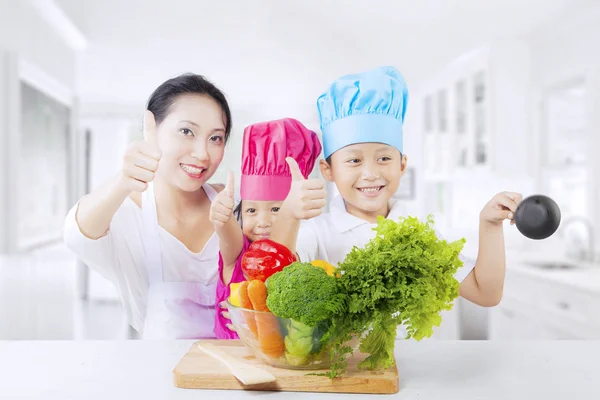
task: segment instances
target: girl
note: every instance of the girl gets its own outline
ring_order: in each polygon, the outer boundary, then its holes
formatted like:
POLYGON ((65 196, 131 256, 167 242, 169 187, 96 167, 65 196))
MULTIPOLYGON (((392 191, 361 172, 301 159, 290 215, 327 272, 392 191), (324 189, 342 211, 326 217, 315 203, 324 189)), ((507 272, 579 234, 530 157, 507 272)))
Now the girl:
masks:
POLYGON ((82 260, 116 285, 130 324, 146 338, 159 339, 213 338, 214 306, 218 267, 218 239, 209 220, 210 203, 221 189, 206 183, 216 171, 224 155, 224 148, 231 131, 231 114, 225 95, 203 76, 187 74, 165 81, 150 96, 144 121, 144 140, 132 143, 125 154, 121 170, 114 178, 79 200, 66 217, 64 233, 65 242, 82 260))
MULTIPOLYGON (((290 118, 259 123, 247 127, 244 131, 242 155, 241 201, 234 211, 234 196, 233 173, 229 173, 226 189, 217 196, 211 207, 210 218, 220 239, 219 278, 217 285, 216 297, 217 307, 230 295, 229 283, 240 282, 245 279, 241 267, 241 259, 251 242, 269 237, 272 224, 279 210, 281 203, 287 195, 291 185, 291 174, 285 159, 290 157, 296 160, 302 175, 306 178, 310 174, 321 151, 321 146, 317 135, 298 121, 290 118), (241 220, 241 229, 236 218, 241 220)), ((216 337, 226 339, 238 338, 237 334, 230 329, 227 314, 216 313, 214 326, 216 337)))

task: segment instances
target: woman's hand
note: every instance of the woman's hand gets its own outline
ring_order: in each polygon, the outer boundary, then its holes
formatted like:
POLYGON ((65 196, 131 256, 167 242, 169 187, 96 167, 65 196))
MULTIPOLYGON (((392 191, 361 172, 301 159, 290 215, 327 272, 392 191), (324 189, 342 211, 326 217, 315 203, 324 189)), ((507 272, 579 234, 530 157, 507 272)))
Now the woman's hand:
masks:
POLYGON ((144 140, 134 142, 130 144, 123 159, 123 165, 119 182, 122 188, 130 192, 133 191, 142 192, 146 190, 150 182, 154 180, 162 154, 158 146, 156 136, 156 125, 154 117, 150 111, 146 111, 144 118, 144 140))
POLYGON ((123 202, 133 191, 142 192, 146 190, 149 182, 153 181, 161 156, 161 152, 158 147, 156 137, 156 126, 153 114, 148 110, 144 117, 144 140, 132 143, 129 147, 125 156, 122 169, 119 173, 101 186, 80 199, 75 219, 81 233, 88 238, 95 240, 107 234, 113 217, 123 202))

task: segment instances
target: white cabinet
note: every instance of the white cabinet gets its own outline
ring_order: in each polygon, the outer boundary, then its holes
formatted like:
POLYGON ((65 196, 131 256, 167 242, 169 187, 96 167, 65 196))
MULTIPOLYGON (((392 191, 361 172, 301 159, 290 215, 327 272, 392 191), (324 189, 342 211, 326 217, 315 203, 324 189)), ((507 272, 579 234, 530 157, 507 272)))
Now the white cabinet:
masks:
POLYGON ((442 318, 442 322, 440 326, 434 328, 434 332, 431 338, 441 340, 454 340, 459 339, 459 310, 460 305, 457 299, 452 310, 444 311, 440 314, 442 318))
POLYGON ((540 328, 540 321, 532 317, 532 313, 527 304, 517 302, 513 302, 508 299, 504 299, 502 305, 490 311, 490 339, 493 340, 497 339, 502 340, 519 340, 536 338, 541 339, 546 339, 547 333, 540 328))
POLYGON ((530 106, 530 52, 526 45, 517 41, 504 41, 492 43, 455 59, 427 81, 417 92, 416 98, 420 103, 423 114, 421 120, 424 144, 425 176, 431 180, 447 180, 457 170, 483 169, 503 173, 518 173, 529 172, 528 136, 530 121, 528 110, 530 106))
POLYGON ((457 340, 461 339, 470 340, 482 340, 488 338, 488 309, 475 305, 460 297, 455 300, 453 309, 444 311, 440 314, 442 318, 442 324, 438 327, 434 327, 434 331, 431 340, 457 340))
MULTIPOLYGON (((490 339, 495 340, 600 340, 600 314, 598 310, 600 303, 600 292, 587 291, 571 285, 554 280, 541 278, 539 274, 531 274, 515 268, 507 270, 506 281, 503 300, 497 307, 490 309, 490 339)), ((582 271, 574 271, 571 273, 586 273, 582 271)), ((556 273, 551 270, 548 274, 556 273)))
POLYGON ((423 205, 427 212, 436 214, 451 229, 469 229, 476 232, 479 212, 494 194, 505 190, 529 192, 535 164, 532 160, 531 123, 531 83, 530 52, 528 46, 521 41, 506 40, 493 42, 457 58, 435 74, 429 77, 415 92, 414 101, 418 102, 420 133, 422 138, 423 176, 424 180, 423 205), (477 189, 475 197, 464 190, 477 189))

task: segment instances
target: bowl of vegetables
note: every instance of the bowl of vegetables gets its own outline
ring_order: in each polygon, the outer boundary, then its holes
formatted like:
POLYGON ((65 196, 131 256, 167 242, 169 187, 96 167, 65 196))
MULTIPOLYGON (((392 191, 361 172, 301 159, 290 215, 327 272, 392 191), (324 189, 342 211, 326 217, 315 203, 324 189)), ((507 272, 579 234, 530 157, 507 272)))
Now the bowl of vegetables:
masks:
MULTIPOLYGON (((325 263, 306 263, 294 262, 283 270, 270 275, 264 282, 258 278, 232 285, 232 292, 227 303, 232 324, 242 342, 260 359, 272 366, 290 369, 322 369, 331 367, 331 353, 333 340, 331 318, 335 309, 335 301, 341 299, 336 294, 336 283, 333 274, 334 269, 325 263)), ((347 345, 355 349, 358 345, 358 340, 348 340, 347 345)))
MULTIPOLYGON (((277 317, 272 313, 253 310, 234 306, 229 303, 229 311, 232 323, 244 345, 258 358, 269 365, 280 368, 302 370, 314 370, 331 368, 331 340, 326 339, 327 329, 325 323, 315 327, 311 327, 290 318, 277 317)), ((354 351, 358 345, 358 341, 354 340, 352 344, 354 351)))
POLYGON ((359 351, 358 369, 382 370, 393 366, 397 327, 401 324, 406 332, 405 339, 421 340, 432 335, 434 327, 442 323, 441 311, 452 309, 454 300, 458 297, 459 282, 453 276, 463 263, 459 255, 465 243, 464 239, 448 242, 437 237, 431 215, 425 222, 413 217, 400 218, 396 221, 379 217, 375 237, 362 247, 355 246, 339 265, 333 266, 323 261, 300 262, 284 247, 268 240, 254 242, 242 258, 242 268, 248 280, 231 286, 231 294, 228 300, 230 319, 241 341, 260 359, 272 366, 291 369, 329 369, 322 374, 334 379, 345 373, 349 357, 359 351))

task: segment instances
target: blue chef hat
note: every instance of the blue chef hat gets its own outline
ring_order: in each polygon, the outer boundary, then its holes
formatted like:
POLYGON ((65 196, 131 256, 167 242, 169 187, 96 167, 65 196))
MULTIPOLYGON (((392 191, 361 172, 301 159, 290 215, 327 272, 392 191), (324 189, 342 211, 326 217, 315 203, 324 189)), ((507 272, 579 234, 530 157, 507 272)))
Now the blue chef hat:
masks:
POLYGON ((346 146, 358 143, 373 142, 379 142, 395 147, 402 153, 403 149, 403 124, 408 98, 408 90, 405 80, 396 68, 389 66, 384 66, 365 72, 344 76, 335 80, 325 92, 317 100, 317 105, 323 137, 324 157, 326 158, 336 151, 346 146))

